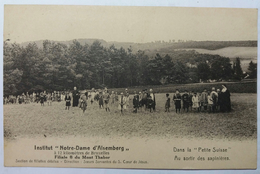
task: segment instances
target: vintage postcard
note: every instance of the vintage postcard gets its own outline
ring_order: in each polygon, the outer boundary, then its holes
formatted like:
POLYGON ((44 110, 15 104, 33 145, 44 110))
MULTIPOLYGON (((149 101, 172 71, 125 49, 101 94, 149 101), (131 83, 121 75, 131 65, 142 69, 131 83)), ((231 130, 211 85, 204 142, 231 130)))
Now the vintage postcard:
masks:
POLYGON ((107 168, 172 169, 256 169, 257 165, 257 19, 257 9, 219 8, 155 7, 40 5, 4 5, 3 82, 4 162, 4 166, 107 168))

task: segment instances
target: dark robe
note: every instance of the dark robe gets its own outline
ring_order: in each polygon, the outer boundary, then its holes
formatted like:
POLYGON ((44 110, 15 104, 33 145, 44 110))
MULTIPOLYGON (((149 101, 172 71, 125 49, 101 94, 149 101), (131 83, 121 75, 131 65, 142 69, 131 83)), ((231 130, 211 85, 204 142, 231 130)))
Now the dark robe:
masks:
POLYGON ((153 93, 148 93, 147 95, 148 97, 147 98, 148 108, 153 108, 151 109, 155 110, 156 102, 155 98, 155 94, 153 93), (153 100, 152 98, 153 95, 153 100))
POLYGON ((73 90, 73 94, 72 92, 73 96, 73 105, 71 106, 76 107, 77 107, 79 103, 79 97, 80 99, 79 91, 77 90, 73 90))
POLYGON ((174 94, 173 98, 175 105, 175 109, 180 109, 181 107, 181 100, 182 98, 180 94, 174 94))
POLYGON ((135 95, 133 101, 133 106, 136 110, 139 106, 139 96, 137 95, 135 95))
POLYGON ((230 96, 231 96, 229 91, 228 88, 225 92, 221 92, 221 102, 222 100, 221 104, 222 103, 221 107, 222 105, 222 110, 220 111, 225 112, 230 112, 231 110, 231 103, 230 96))
POLYGON ((65 96, 66 106, 71 106, 71 97, 69 95, 67 98, 67 95, 65 96))
POLYGON ((182 97, 183 102, 183 106, 184 110, 186 107, 188 110, 189 106, 189 95, 187 94, 183 94, 182 97))

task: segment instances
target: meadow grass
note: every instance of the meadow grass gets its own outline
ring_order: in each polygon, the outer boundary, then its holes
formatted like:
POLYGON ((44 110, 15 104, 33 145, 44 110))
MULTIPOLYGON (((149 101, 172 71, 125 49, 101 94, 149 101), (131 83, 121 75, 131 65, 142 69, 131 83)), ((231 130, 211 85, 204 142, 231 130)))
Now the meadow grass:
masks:
MULTIPOLYGON (((257 94, 244 94, 232 93, 231 98, 233 111, 229 113, 213 113, 192 111, 187 113, 183 111, 177 114, 173 111, 175 110, 172 101, 171 106, 170 113, 164 112, 165 94, 156 94, 156 111, 152 113, 148 111, 138 110, 138 114, 132 113, 132 107, 131 100, 128 110, 122 116, 117 108, 117 104, 110 106, 112 112, 107 112, 103 109, 99 109, 97 102, 92 105, 89 103, 85 114, 78 108, 72 108, 69 110, 65 110, 65 102, 53 102, 52 106, 42 106, 38 103, 8 105, 4 105, 4 134, 6 138, 14 139, 20 137, 61 137, 72 136, 95 137, 106 137, 110 138, 117 137, 124 137, 129 138, 134 137, 147 138, 152 137, 159 138, 166 138, 170 139, 174 137, 179 138, 195 138, 218 139, 237 140, 252 139, 256 139, 257 135, 257 94)), ((172 99, 172 92, 170 96, 172 99)))

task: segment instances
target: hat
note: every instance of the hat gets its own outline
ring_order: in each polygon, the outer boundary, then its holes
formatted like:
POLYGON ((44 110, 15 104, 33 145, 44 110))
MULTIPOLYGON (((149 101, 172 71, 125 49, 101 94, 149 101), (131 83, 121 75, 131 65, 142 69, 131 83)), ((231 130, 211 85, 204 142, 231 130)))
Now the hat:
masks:
POLYGON ((119 93, 122 95, 123 95, 123 92, 119 93))

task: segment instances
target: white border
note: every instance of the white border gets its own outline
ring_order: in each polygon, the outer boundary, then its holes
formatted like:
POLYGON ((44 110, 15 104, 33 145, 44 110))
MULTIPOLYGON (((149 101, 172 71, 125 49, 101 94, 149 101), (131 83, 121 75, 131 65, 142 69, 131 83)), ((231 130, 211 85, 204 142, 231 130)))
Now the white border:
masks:
MULTIPOLYGON (((3 94, 3 34, 4 4, 36 4, 69 5, 98 5, 121 6, 167 6, 190 7, 213 7, 236 8, 260 8, 260 0, 148 0, 83 0, 61 0, 6 0, 2 0, 0 3, 0 29, 1 33, 0 38, 0 59, 1 57, 0 66, 1 73, 0 80, 0 96, 4 95, 3 94)), ((61 173, 65 174, 74 173, 80 174, 83 173, 110 173, 108 174, 124 173, 128 174, 129 173, 161 173, 165 174, 174 173, 196 173, 200 174, 207 173, 213 174, 218 173, 223 173, 227 174, 234 173, 238 174, 243 173, 260 173, 260 164, 259 160, 260 142, 258 137, 258 155, 257 170, 150 170, 122 169, 97 169, 75 168, 44 168, 22 167, 4 167, 3 156, 3 102, 4 101, 0 100, 0 112, 1 110, 0 119, 0 161, 0 173, 11 173, 28 174, 33 173, 42 174, 48 173, 52 174, 61 173)), ((258 117, 257 125, 258 129, 258 136, 260 131, 259 109, 257 113, 258 117)), ((258 44, 259 46, 259 22, 260 16, 258 11, 258 44)), ((260 74, 259 71, 260 66, 258 62, 258 79, 260 74)), ((259 59, 260 50, 258 46, 258 57, 259 59)), ((260 95, 258 92, 257 97, 259 100, 260 95)), ((258 109, 260 105, 258 101, 257 107, 258 109)), ((257 88, 259 91, 259 86, 257 88)))

